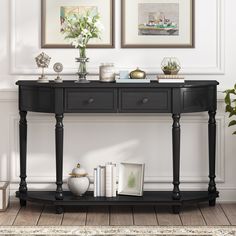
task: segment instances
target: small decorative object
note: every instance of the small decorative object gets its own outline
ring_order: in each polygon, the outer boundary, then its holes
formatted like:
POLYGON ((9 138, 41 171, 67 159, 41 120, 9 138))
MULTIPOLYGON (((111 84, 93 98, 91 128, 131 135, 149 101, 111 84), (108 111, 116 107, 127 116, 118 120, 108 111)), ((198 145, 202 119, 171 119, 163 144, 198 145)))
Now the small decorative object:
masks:
POLYGON ((145 79, 146 77, 146 73, 138 68, 137 69, 131 72, 130 73, 130 78, 133 79, 145 79))
POLYGON ((9 203, 10 189, 9 182, 0 182, 0 212, 3 211, 5 211, 8 207, 9 203))
POLYGON ((37 82, 40 83, 47 83, 50 81, 45 77, 44 70, 46 67, 47 69, 50 63, 51 58, 46 54, 43 52, 40 54, 35 58, 37 66, 39 67, 37 68, 42 68, 42 73, 37 82))
MULTIPOLYGON (((225 100, 226 108, 225 110, 228 114, 229 112, 229 118, 236 117, 236 101, 235 103, 236 95, 236 85, 235 83, 234 88, 230 89, 225 91, 224 93, 226 93, 225 100)), ((228 126, 231 127, 231 126, 235 126, 236 124, 236 119, 232 119, 234 120, 231 120, 228 126)), ((235 132, 234 130, 233 135, 236 135, 236 131, 235 132)))
POLYGON ((111 64, 101 64, 99 68, 99 77, 101 82, 114 82, 115 80, 115 69, 114 64, 110 63, 111 64))
POLYGON ((84 169, 80 167, 80 163, 79 165, 78 163, 77 168, 75 168, 73 169, 68 180, 68 186, 70 190, 73 194, 77 196, 81 196, 88 190, 90 183, 89 178, 86 176, 88 175, 84 169))
POLYGON ((63 71, 63 65, 60 63, 55 63, 53 67, 54 70, 57 74, 57 76, 55 80, 53 81, 57 83, 62 83, 63 81, 60 76, 59 74, 63 71))
POLYGON ((123 163, 121 163, 119 167, 119 177, 118 194, 122 195, 141 196, 143 195, 144 172, 145 166, 144 164, 123 163))
POLYGON ((161 65, 162 71, 163 69, 164 74, 169 75, 177 75, 180 69, 181 69, 179 60, 177 58, 173 57, 165 57, 162 62, 161 65))
POLYGON ((120 71, 119 74, 119 79, 129 79, 129 71, 127 71, 123 70, 125 71, 120 71))
POLYGON ((79 79, 75 82, 80 83, 86 83, 90 82, 86 78, 87 74, 86 63, 90 60, 86 56, 86 48, 88 43, 90 39, 100 38, 101 34, 103 30, 103 26, 100 21, 100 16, 97 11, 96 7, 91 9, 86 11, 87 10, 75 12, 71 14, 64 16, 64 21, 61 32, 65 37, 75 48, 79 48, 79 58, 76 58, 76 62, 80 62, 78 73, 77 72, 79 79))

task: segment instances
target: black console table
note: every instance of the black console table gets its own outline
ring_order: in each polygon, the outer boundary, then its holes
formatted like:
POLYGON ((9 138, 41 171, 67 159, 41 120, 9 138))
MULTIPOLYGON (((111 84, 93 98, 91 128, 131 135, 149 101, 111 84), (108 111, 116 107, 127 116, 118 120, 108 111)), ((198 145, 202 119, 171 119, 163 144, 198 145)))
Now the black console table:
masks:
POLYGON ((60 84, 52 82, 45 84, 41 84, 34 81, 19 81, 16 83, 19 87, 19 100, 20 120, 19 124, 20 138, 20 182, 19 191, 15 194, 19 197, 21 206, 25 206, 27 201, 31 201, 51 205, 55 205, 58 213, 63 212, 63 206, 70 205, 154 205, 162 204, 172 205, 175 213, 179 212, 182 205, 186 203, 194 203, 202 201, 209 201, 209 206, 214 206, 217 198, 219 194, 216 188, 215 179, 215 154, 216 132, 216 122, 215 118, 217 106, 217 81, 186 81, 185 84, 161 84, 154 82, 148 84, 132 83, 124 84, 93 82, 86 84, 78 84, 73 81, 66 81, 60 84), (64 113, 168 113, 172 114, 173 122, 172 131, 173 153, 173 191, 169 192, 154 191, 150 192, 144 192, 143 197, 119 196, 115 198, 108 198, 102 197, 94 198, 92 192, 88 192, 84 197, 75 197, 69 192, 63 192, 62 186, 63 182, 63 121, 64 113), (56 191, 27 191, 26 174, 27 136, 27 112, 36 112, 51 113, 55 114, 56 122, 55 131, 56 153, 56 191), (202 112, 209 112, 209 123, 208 127, 209 139, 209 185, 207 191, 185 191, 181 192, 179 188, 180 182, 180 123, 181 113, 202 112))

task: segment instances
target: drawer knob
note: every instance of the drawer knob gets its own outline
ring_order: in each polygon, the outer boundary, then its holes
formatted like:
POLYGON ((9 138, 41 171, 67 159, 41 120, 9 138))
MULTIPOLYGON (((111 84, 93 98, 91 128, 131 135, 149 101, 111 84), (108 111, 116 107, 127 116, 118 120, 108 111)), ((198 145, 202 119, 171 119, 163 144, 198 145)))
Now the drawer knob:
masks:
POLYGON ((89 104, 93 104, 95 100, 93 99, 95 98, 89 98, 88 103, 89 104))
POLYGON ((147 98, 143 98, 142 101, 143 104, 145 104, 149 102, 149 99, 147 98))

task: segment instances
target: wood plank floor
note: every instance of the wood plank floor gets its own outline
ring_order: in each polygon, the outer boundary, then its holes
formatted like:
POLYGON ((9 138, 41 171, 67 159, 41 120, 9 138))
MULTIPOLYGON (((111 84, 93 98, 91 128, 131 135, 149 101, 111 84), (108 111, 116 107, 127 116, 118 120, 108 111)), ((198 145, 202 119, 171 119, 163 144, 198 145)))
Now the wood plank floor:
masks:
POLYGON ((32 203, 28 203, 27 207, 20 207, 18 202, 13 201, 6 212, 0 212, 0 226, 32 226, 36 225, 45 226, 86 226, 84 225, 93 226, 105 226, 109 225, 116 226, 130 226, 134 225, 139 226, 182 226, 180 225, 189 226, 221 226, 236 225, 236 204, 218 204, 214 207, 210 207, 206 204, 202 204, 193 206, 187 206, 183 208, 180 214, 172 214, 170 207, 153 207, 149 206, 145 207, 129 207, 125 206, 111 207, 98 207, 100 206, 92 207, 93 206, 80 208, 76 207, 67 207, 65 213, 59 215, 55 214, 55 209, 52 207, 37 205, 32 203))

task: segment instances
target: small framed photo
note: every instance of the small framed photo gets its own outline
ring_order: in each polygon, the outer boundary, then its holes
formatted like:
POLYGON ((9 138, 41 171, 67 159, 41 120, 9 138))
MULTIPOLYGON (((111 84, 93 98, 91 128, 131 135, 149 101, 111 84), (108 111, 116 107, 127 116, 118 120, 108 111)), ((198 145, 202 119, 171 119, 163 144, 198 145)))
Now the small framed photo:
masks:
POLYGON ((119 177, 118 194, 122 195, 141 196, 143 195, 144 174, 145 165, 144 164, 126 163, 120 163, 119 168, 119 177))

